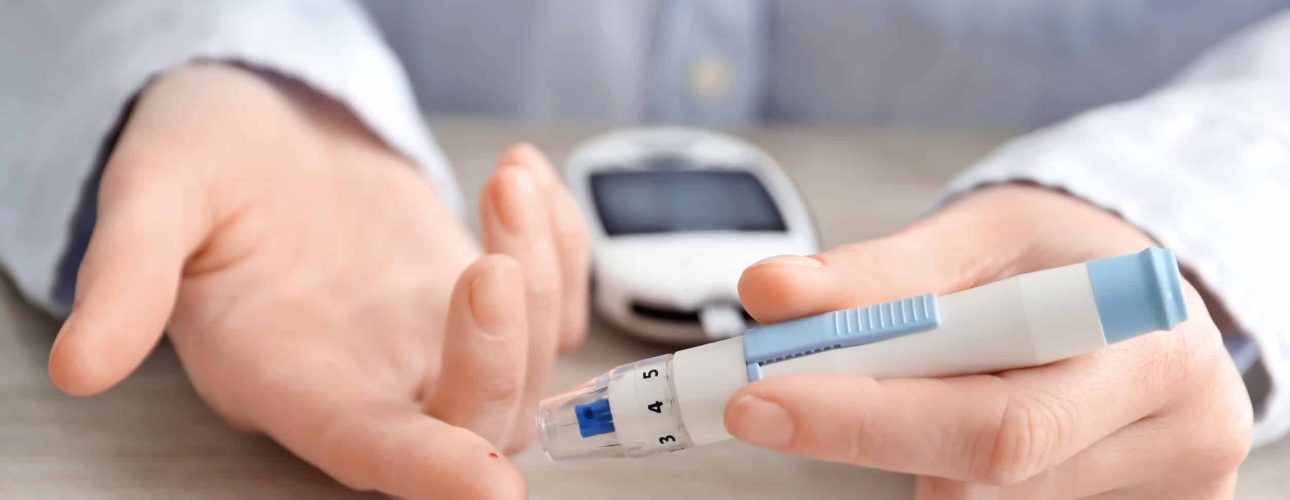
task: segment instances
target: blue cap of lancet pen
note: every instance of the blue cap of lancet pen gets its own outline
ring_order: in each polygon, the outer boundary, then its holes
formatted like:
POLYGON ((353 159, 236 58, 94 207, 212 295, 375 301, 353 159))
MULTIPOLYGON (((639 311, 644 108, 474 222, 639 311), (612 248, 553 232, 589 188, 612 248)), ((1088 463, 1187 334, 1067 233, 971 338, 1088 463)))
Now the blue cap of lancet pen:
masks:
POLYGON ((1188 318, 1177 264, 1173 251, 1157 248, 1150 248, 1136 254, 1090 261, 1087 266, 1095 301, 1106 342, 1109 344, 1154 331, 1169 330, 1188 318))

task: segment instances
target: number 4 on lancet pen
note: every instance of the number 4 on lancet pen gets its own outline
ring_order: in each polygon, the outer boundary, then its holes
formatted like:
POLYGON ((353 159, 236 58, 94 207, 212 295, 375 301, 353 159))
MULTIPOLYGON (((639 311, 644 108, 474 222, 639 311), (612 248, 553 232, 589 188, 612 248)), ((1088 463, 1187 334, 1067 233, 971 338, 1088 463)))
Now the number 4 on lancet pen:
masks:
POLYGON ((553 460, 592 457, 642 457, 730 439, 723 423, 723 409, 730 396, 745 384, 767 377, 797 373, 853 373, 877 378, 950 376, 1036 366, 1098 350, 1103 346, 1151 332, 1171 329, 1187 317, 1177 264, 1171 251, 1151 247, 1142 252, 1025 274, 948 295, 925 295, 752 328, 742 336, 620 366, 539 405, 537 423, 545 453, 553 460))

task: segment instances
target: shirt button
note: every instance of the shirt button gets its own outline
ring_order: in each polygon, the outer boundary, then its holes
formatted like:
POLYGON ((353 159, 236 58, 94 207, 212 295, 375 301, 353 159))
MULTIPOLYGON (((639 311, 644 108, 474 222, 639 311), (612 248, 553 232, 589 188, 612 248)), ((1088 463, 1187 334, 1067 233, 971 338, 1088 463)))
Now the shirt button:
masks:
POLYGON ((709 103, 719 100, 727 94, 731 85, 732 73, 730 66, 724 59, 711 55, 698 57, 690 66, 688 77, 688 86, 691 93, 697 100, 709 103))

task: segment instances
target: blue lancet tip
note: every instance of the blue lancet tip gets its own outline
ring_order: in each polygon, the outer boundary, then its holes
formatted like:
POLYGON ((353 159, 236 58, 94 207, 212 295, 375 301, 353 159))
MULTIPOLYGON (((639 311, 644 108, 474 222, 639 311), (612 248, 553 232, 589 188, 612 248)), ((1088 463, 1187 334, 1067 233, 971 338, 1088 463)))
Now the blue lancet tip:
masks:
POLYGON ((576 405, 574 409, 578 424, 580 435, 584 438, 614 432, 615 430, 613 419, 608 400, 601 399, 586 404, 576 405))

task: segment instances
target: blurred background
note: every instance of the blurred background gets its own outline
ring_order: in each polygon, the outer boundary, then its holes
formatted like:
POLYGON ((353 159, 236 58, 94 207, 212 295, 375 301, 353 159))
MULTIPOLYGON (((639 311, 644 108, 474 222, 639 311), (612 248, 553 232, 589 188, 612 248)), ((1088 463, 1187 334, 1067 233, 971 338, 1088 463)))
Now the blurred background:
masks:
MULTIPOLYGON (((1289 7, 1287 0, 905 0, 897 1, 497 0, 488 2, 364 0, 360 3, 399 58, 436 143, 455 172, 469 207, 503 146, 521 140, 535 142, 558 163, 585 138, 616 127, 637 124, 696 125, 730 132, 770 152, 796 182, 816 221, 824 247, 861 240, 891 231, 929 209, 950 178, 1014 137, 1101 106, 1139 97, 1186 73, 1190 64, 1224 39, 1289 7)), ((263 438, 231 430, 202 405, 187 382, 173 350, 165 345, 122 387, 97 399, 75 400, 55 392, 45 377, 46 358, 58 321, 24 300, 10 280, 0 285, 0 496, 11 498, 129 497, 359 498, 263 438)), ((610 464, 551 464, 532 448, 516 459, 537 498, 716 498, 800 498, 909 497, 912 483, 903 476, 789 457, 729 442, 664 460, 610 464)), ((571 386, 612 366, 669 350, 622 334, 597 321, 585 348, 560 362, 553 389, 571 386)), ((1285 498, 1290 485, 1290 442, 1283 440, 1256 451, 1242 470, 1239 499, 1285 498)), ((39 55, 0 70, 0 112, 14 116, 58 111, 22 103, 18 83, 53 57, 35 47, 0 46, 0 54, 26 52, 39 55)), ((296 5, 303 17, 330 10, 326 3, 296 5)), ((149 23, 179 26, 184 15, 151 19, 149 23)), ((200 18, 207 7, 194 2, 182 10, 200 18)), ((0 24, 14 33, 26 24, 12 19, 0 24)), ((0 127, 0 136, 19 137, 21 129, 0 127)), ((365 76, 355 67, 344 77, 355 81, 365 76)), ((122 21, 123 30, 150 26, 122 21)))
POLYGON ((740 125, 769 121, 801 123, 839 122, 878 125, 1024 129, 1052 123, 1095 106, 1136 97, 1163 84, 1215 43, 1289 5, 1281 0, 1114 0, 1017 2, 1006 0, 811 1, 765 0, 708 2, 672 0, 590 2, 574 0, 501 0, 484 4, 431 0, 415 2, 368 1, 364 3, 410 72, 420 104, 434 117, 434 113, 473 114, 551 121, 740 125))

